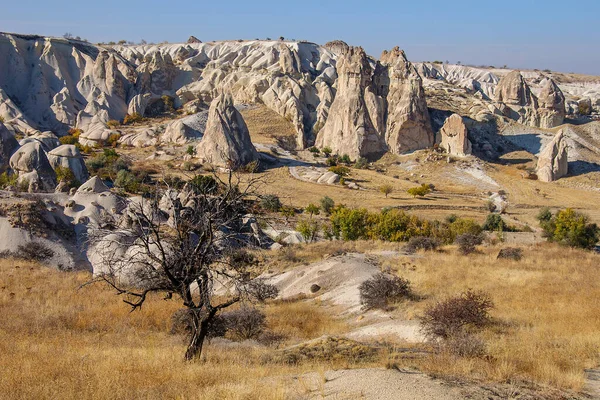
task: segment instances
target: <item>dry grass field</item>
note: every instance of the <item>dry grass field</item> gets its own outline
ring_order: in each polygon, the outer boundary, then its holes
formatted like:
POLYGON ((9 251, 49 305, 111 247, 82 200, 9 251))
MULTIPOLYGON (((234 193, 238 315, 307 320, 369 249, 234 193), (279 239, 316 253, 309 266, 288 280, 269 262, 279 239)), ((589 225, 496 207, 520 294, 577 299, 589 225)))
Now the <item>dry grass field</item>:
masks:
MULTIPOLYGON (((181 337, 169 334, 171 314, 178 309, 177 301, 155 297, 140 311, 133 313, 107 288, 101 285, 79 287, 90 278, 88 272, 66 273, 22 261, 4 260, 0 262, 0 371, 0 397, 21 399, 38 398, 115 398, 196 398, 269 399, 290 398, 290 392, 302 396, 302 389, 285 378, 309 372, 344 368, 381 367, 392 363, 403 368, 415 368, 442 377, 501 383, 531 382, 549 388, 580 391, 585 383, 584 369, 600 364, 600 317, 597 312, 600 295, 600 255, 545 244, 526 248, 522 261, 496 260, 498 247, 483 248, 479 254, 461 256, 450 246, 441 252, 382 259, 382 266, 411 281, 419 300, 400 303, 393 313, 397 318, 417 319, 427 305, 470 288, 487 292, 496 306, 490 313, 496 323, 479 333, 486 346, 486 357, 463 358, 443 353, 414 358, 394 353, 394 347, 415 347, 402 342, 381 353, 376 360, 312 361, 291 365, 271 361, 276 348, 247 343, 238 344, 216 341, 207 346, 203 361, 188 363, 183 362, 184 343, 181 337)), ((342 335, 350 329, 348 323, 330 315, 332 309, 310 300, 277 301, 265 306, 269 329, 286 337, 283 347, 326 335, 342 335)), ((269 269, 288 268, 320 259, 323 255, 337 251, 368 251, 397 249, 398 245, 375 242, 334 243, 299 246, 290 262, 289 254, 270 257, 269 269)))

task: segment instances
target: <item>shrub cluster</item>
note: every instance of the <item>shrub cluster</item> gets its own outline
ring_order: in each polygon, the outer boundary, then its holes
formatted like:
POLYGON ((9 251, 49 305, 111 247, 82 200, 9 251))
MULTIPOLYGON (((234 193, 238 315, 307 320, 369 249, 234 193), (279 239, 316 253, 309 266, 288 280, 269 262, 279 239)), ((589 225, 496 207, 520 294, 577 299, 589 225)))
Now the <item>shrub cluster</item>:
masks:
MULTIPOLYGON (((224 312, 215 316, 209 325, 207 336, 208 338, 223 337, 227 336, 232 339, 237 340, 257 339, 264 332, 266 325, 266 315, 261 311, 255 308, 247 307, 238 308, 240 309, 224 312)), ((183 334, 188 335, 193 331, 192 313, 187 309, 182 309, 175 312, 170 320, 172 324, 171 329, 171 334, 183 334)))
POLYGON ((330 217, 331 227, 331 233, 333 237, 344 240, 350 240, 371 239, 396 242, 409 240, 413 237, 430 237, 446 244, 454 243, 458 236, 465 234, 479 235, 483 229, 474 220, 457 218, 449 222, 431 221, 407 214, 403 210, 393 209, 385 209, 378 213, 370 212, 363 208, 353 209, 341 205, 332 209, 330 217))
POLYGON ((440 240, 435 238, 419 236, 409 238, 408 244, 404 248, 405 251, 410 254, 414 253, 419 250, 432 251, 437 250, 440 244, 440 240))
POLYGON ((33 261, 42 262, 46 261, 54 256, 55 252, 47 246, 40 242, 34 242, 30 242, 25 245, 19 245, 15 251, 4 251, 0 253, 0 258, 6 258, 10 257, 27 261, 33 261))
POLYGON ((458 296, 447 299, 430 306, 426 309, 421 319, 421 328, 426 337, 432 340, 445 339, 449 339, 465 333, 484 327, 492 322, 489 313, 493 307, 493 303, 489 296, 482 292, 476 292, 471 290, 467 290, 458 296))
POLYGON ((407 190, 407 193, 413 196, 414 197, 422 197, 428 194, 432 191, 431 186, 427 184, 423 184, 420 186, 411 188, 407 190))
POLYGON ((282 204, 278 196, 269 194, 262 196, 260 200, 260 204, 263 209, 267 211, 273 212, 277 212, 282 208, 282 204))
POLYGON ((544 232, 545 237, 549 240, 572 247, 587 249, 593 249, 597 244, 600 237, 600 228, 595 224, 589 222, 589 216, 569 208, 564 210, 560 210, 555 214, 546 208, 541 210, 537 217, 544 232))
POLYGON ((361 303, 364 309, 388 309, 391 302, 392 303, 407 298, 411 298, 411 291, 410 282, 405 279, 383 273, 379 273, 370 279, 363 282, 359 287, 361 303))

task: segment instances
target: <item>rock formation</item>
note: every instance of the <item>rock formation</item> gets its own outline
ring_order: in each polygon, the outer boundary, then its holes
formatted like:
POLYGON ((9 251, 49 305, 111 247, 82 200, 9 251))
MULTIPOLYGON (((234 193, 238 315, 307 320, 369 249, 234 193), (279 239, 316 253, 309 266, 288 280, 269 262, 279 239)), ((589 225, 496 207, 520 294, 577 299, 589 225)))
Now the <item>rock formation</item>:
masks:
POLYGON ((15 150, 19 147, 19 144, 12 133, 7 129, 3 123, 0 123, 0 173, 5 171, 8 166, 10 158, 15 150))
POLYGON ((13 171, 19 175, 19 182, 23 184, 28 183, 30 192, 35 192, 39 191, 52 192, 56 185, 56 175, 50 164, 40 142, 31 142, 25 144, 16 150, 10 159, 10 166, 13 171))
POLYGON ((80 186, 77 190, 77 194, 82 194, 101 193, 109 191, 109 189, 98 176, 94 176, 80 186))
POLYGON ((567 144, 563 130, 560 130, 555 136, 544 148, 539 155, 537 167, 537 175, 539 180, 545 182, 552 182, 564 176, 568 173, 568 163, 567 144))
POLYGON ((352 158, 366 157, 382 153, 385 149, 384 138, 377 129, 375 124, 382 125, 384 110, 383 99, 376 94, 371 79, 373 71, 366 54, 361 47, 350 47, 347 52, 341 54, 337 64, 337 91, 324 126, 319 132, 316 141, 316 146, 323 148, 328 147, 340 155, 347 154, 352 158))
POLYGON ((425 148, 432 146, 434 139, 421 78, 412 64, 408 61, 404 52, 397 47, 391 51, 382 53, 381 62, 387 68, 386 76, 389 81, 389 89, 387 89, 387 121, 385 139, 390 151, 398 154, 425 148))
POLYGON ((539 122, 537 111, 538 107, 538 103, 537 99, 533 94, 529 86, 525 81, 522 75, 519 71, 512 71, 501 79, 497 85, 495 99, 499 104, 504 115, 508 118, 516 121, 525 125, 538 126, 539 122))
POLYGON ((199 39, 192 35, 188 38, 187 43, 202 43, 199 39))
POLYGON ((242 116, 234 106, 231 94, 222 94, 212 102, 209 111, 206 130, 202 139, 196 150, 197 157, 203 161, 218 166, 232 168, 237 168, 258 160, 258 153, 251 141, 248 129, 242 116))
POLYGON ((48 159, 52 168, 56 170, 57 167, 69 168, 73 173, 77 181, 81 183, 86 181, 89 177, 88 171, 82 156, 76 146, 72 145, 62 145, 47 153, 48 159))
POLYGON ((468 138, 468 132, 461 116, 457 114, 452 114, 445 122, 440 131, 441 140, 440 145, 446 152, 452 155, 461 156, 471 155, 472 149, 472 145, 468 138))
POLYGON ((539 127, 544 128, 552 128, 563 124, 565 116, 565 96, 554 80, 547 78, 541 83, 542 89, 538 98, 538 102, 539 108, 538 112, 539 116, 539 127))
POLYGON ((166 143, 172 143, 182 145, 192 140, 198 139, 202 137, 202 133, 195 130, 190 127, 180 120, 178 120, 171 123, 166 127, 165 132, 161 136, 161 142, 166 143))

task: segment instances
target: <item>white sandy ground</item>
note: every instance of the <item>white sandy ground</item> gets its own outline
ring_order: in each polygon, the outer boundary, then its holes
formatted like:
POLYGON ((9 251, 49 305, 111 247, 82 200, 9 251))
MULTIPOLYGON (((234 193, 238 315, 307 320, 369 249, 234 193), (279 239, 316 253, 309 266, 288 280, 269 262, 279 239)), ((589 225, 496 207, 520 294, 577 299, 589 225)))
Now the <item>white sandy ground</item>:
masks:
POLYGON ((270 276, 268 282, 275 285, 279 288, 281 298, 295 298, 301 296, 307 296, 322 301, 325 305, 334 307, 339 315, 349 319, 355 328, 344 336, 357 340, 385 338, 410 342, 423 342, 423 337, 420 333, 417 321, 400 319, 382 311, 370 311, 365 313, 361 308, 359 288, 360 284, 381 271, 373 255, 354 253, 350 253, 333 257, 305 266, 301 266, 283 273, 270 276), (316 294, 311 294, 310 288, 314 283, 322 287, 316 294))
POLYGON ((297 393, 295 398, 308 399, 334 399, 338 400, 349 399, 389 400, 394 399, 429 400, 444 400, 465 399, 458 388, 448 386, 441 381, 435 380, 423 374, 415 372, 403 372, 393 369, 389 370, 385 369, 370 368, 368 369, 342 370, 309 373, 293 378, 295 385, 291 386, 297 393))

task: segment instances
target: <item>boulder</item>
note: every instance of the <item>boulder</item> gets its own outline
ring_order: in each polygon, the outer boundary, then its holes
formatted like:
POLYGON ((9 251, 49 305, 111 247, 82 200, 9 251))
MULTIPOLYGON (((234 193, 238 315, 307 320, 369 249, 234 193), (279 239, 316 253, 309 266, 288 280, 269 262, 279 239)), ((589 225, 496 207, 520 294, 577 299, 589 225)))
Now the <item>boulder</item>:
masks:
POLYGON ((472 145, 468 138, 468 131, 466 125, 465 125, 461 116, 457 114, 452 114, 445 122, 440 131, 441 140, 440 145, 446 152, 452 155, 461 156, 471 155, 472 150, 472 145))
POLYGON ((83 158, 76 146, 72 145, 62 145, 47 153, 49 162, 53 169, 55 169, 59 166, 70 169, 73 173, 77 181, 84 182, 89 179, 89 174, 83 158))
POLYGON ((57 136, 49 131, 44 132, 38 132, 30 136, 24 138, 18 143, 22 146, 27 143, 36 142, 40 143, 44 151, 48 152, 49 151, 59 146, 60 146, 60 142, 57 136))
POLYGON ((166 143, 173 143, 181 145, 188 143, 189 141, 198 139, 202 137, 202 133, 193 129, 180 120, 178 120, 169 124, 161 136, 161 142, 166 143))
POLYGON ((212 102, 209 110, 205 133, 200 143, 196 149, 196 154, 203 162, 207 162, 216 166, 237 168, 259 159, 259 155, 251 141, 249 132, 245 122, 242 116, 234 106, 232 96, 228 93, 224 93, 219 96, 212 102))
POLYGON ((35 141, 24 144, 16 150, 10 159, 10 166, 15 172, 19 174, 19 179, 21 183, 26 179, 30 186, 30 192, 32 187, 36 188, 34 191, 42 190, 40 191, 50 192, 54 191, 56 184, 56 175, 44 151, 40 142, 35 141))
POLYGON ((341 54, 337 64, 337 91, 324 126, 318 133, 316 140, 316 146, 321 148, 328 147, 335 153, 342 155, 347 154, 354 159, 381 154, 386 148, 384 139, 377 129, 376 124, 381 128, 384 114, 384 101, 381 96, 377 95, 372 80, 373 71, 366 54, 361 47, 350 47, 347 52, 341 54))
POLYGON ((127 113, 131 115, 136 114, 140 114, 138 115, 144 116, 146 108, 150 99, 150 95, 146 94, 137 94, 130 100, 127 113))
POLYGON ((421 78, 416 69, 408 60, 404 52, 396 46, 391 52, 384 51, 381 57, 381 63, 385 68, 383 73, 388 87, 386 96, 387 102, 387 119, 385 139, 390 151, 398 154, 425 148, 433 146, 434 137, 431 125, 421 78))
POLYGON ((544 148, 539 155, 537 167, 537 175, 539 180, 545 182, 552 182, 564 176, 568 173, 568 162, 567 145, 565 136, 563 130, 560 130, 555 136, 544 148))

